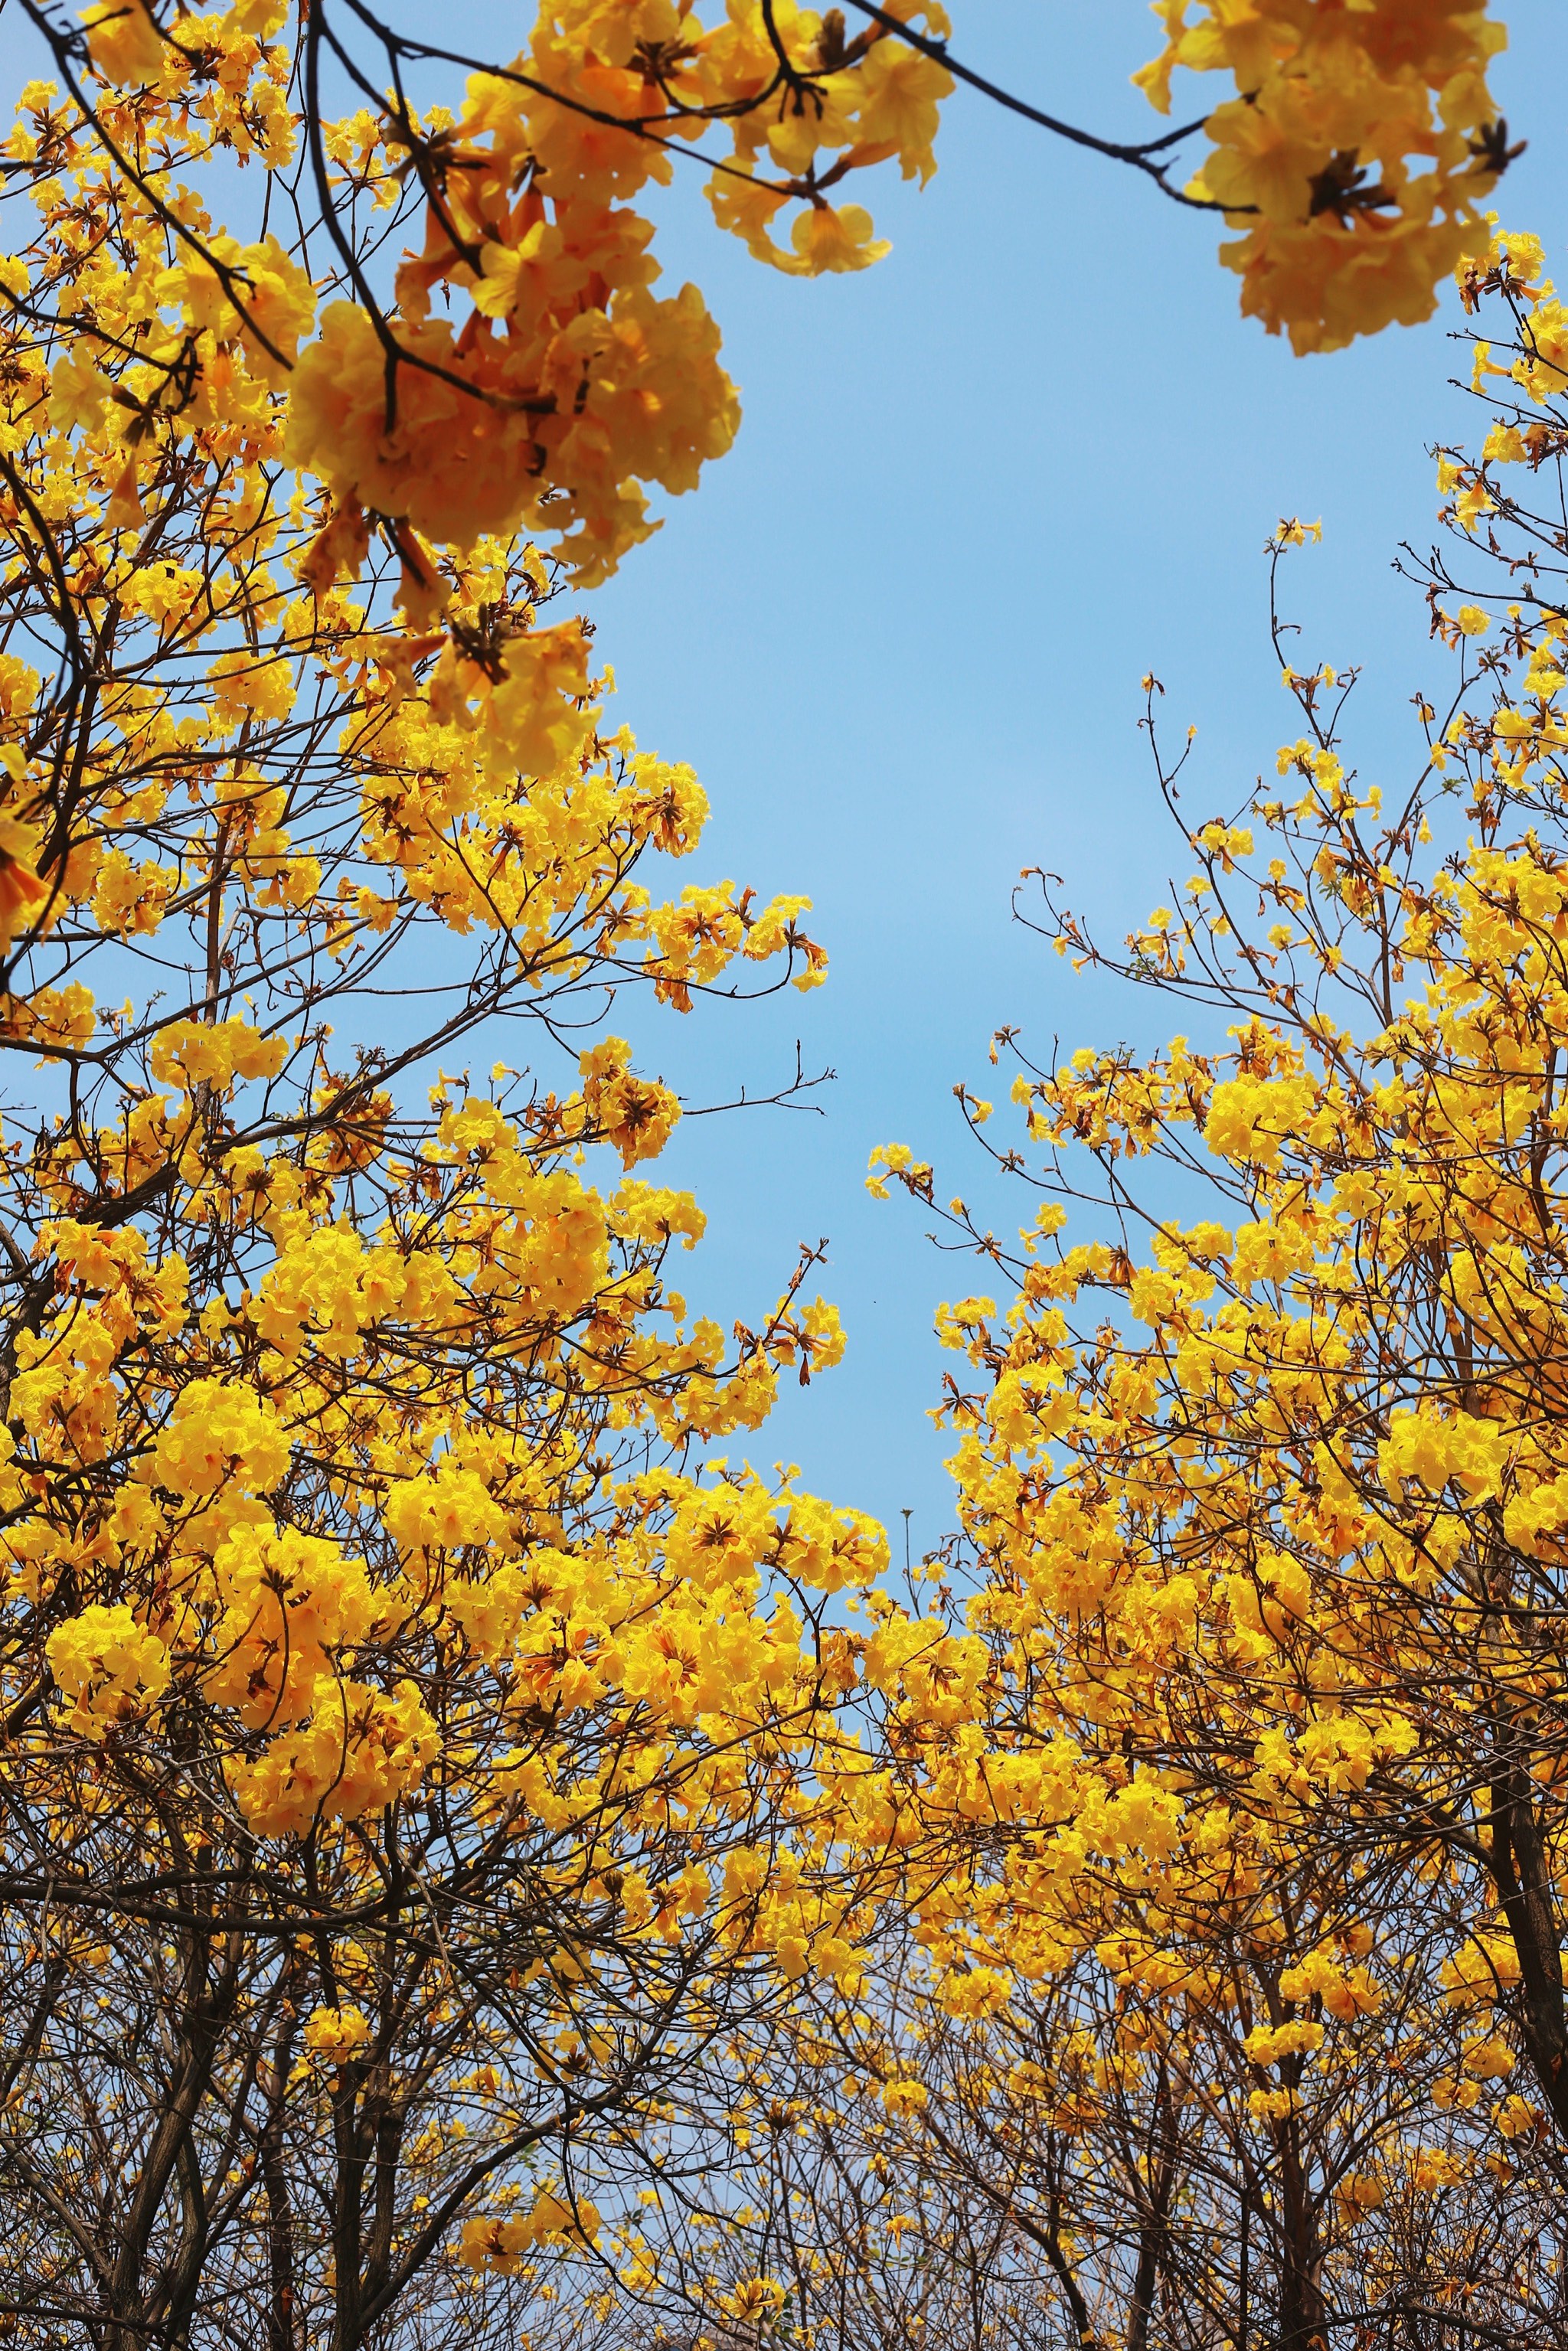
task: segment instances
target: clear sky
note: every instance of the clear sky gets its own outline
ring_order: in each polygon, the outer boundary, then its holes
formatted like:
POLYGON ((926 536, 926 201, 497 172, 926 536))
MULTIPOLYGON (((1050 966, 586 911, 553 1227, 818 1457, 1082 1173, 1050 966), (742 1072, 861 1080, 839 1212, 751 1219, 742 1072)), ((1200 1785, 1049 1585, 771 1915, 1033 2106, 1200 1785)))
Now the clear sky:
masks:
MULTIPOLYGON (((811 998, 634 1024, 648 1062, 695 1100, 773 1083, 794 1059, 837 1071, 821 1118, 765 1111, 687 1123, 661 1171, 694 1187, 710 1213, 710 1239, 682 1274, 693 1301, 755 1318, 788 1275, 797 1240, 831 1237, 826 1278, 850 1335, 844 1366, 786 1404, 749 1450, 759 1467, 788 1457, 816 1489, 884 1516, 912 1508, 916 1552, 951 1522, 941 1439, 925 1418, 945 1362, 929 1333, 936 1301, 987 1286, 976 1266, 934 1253, 912 1203, 873 1204, 862 1187, 869 1149, 899 1138, 937 1163, 939 1182, 1015 1226, 1023 1209, 988 1186, 950 1092, 958 1079, 985 1092, 989 1033, 1009 1020, 1042 1052, 1191 1027, 1082 977, 1009 921, 1019 869, 1043 863, 1116 939, 1192 864, 1160 813, 1137 726, 1142 672, 1160 675, 1172 732, 1200 729, 1189 799, 1202 815, 1234 807, 1293 727, 1267 643, 1263 539, 1281 514, 1323 518, 1324 546, 1293 559, 1307 654, 1366 667, 1352 742, 1364 774, 1403 771, 1412 692, 1438 670, 1419 598, 1389 569, 1400 539, 1430 540, 1436 497, 1429 444, 1476 431, 1481 414, 1448 386, 1468 366, 1451 299, 1429 326, 1303 361, 1240 317, 1212 223, 1166 202, 1131 172, 1063 145, 961 90, 947 108, 937 177, 923 193, 867 173, 890 257, 861 276, 802 284, 761 268, 709 226, 695 172, 664 205, 664 287, 696 278, 719 320, 746 413, 737 445, 592 603, 623 716, 646 745, 695 764, 713 800, 713 826, 689 872, 810 892, 833 969, 811 998)), ((1149 136, 1154 119, 1126 78, 1156 44, 1138 0, 969 0, 955 6, 955 54, 1044 106, 1113 137, 1149 136)), ((1504 225, 1535 228, 1568 278, 1568 12, 1559 0, 1511 0, 1511 47, 1495 75, 1512 135, 1531 143, 1500 191, 1504 225)))

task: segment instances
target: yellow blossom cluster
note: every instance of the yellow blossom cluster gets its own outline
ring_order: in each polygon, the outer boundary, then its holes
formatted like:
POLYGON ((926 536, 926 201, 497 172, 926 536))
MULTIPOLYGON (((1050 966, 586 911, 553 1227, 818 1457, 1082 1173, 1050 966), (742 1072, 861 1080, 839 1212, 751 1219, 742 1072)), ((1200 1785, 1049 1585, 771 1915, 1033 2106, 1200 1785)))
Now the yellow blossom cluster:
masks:
POLYGON ((351 2003, 342 2008, 316 2007, 306 2021, 302 2037, 310 2054, 329 2064, 355 2056, 371 2039, 371 2026, 360 2006, 351 2003))
MULTIPOLYGON (((328 143, 384 204, 398 199, 397 172, 423 201, 423 232, 399 268, 390 331, 357 299, 329 304, 293 377, 287 455, 332 489, 340 544, 350 545, 366 509, 397 516, 435 538, 468 548, 485 533, 549 529, 584 585, 602 578, 650 528, 645 485, 681 493, 730 444, 739 418, 735 391, 718 362, 719 334, 695 287, 656 298, 652 225, 627 200, 673 175, 672 153, 728 131, 709 186, 716 219, 760 257, 795 275, 858 268, 883 254, 862 206, 834 204, 828 193, 852 171, 895 158, 905 176, 929 177, 938 107, 952 83, 942 65, 880 22, 847 39, 841 13, 745 4, 707 24, 690 0, 643 0, 613 8, 577 0, 541 11, 528 45, 508 68, 472 75, 456 115, 398 109, 337 127, 328 143), (775 244, 769 227, 787 207, 794 215, 789 246, 775 244)), ((946 18, 925 0, 904 0, 888 14, 943 35, 946 18)), ((102 70, 123 82, 131 75, 99 45, 102 70)))
POLYGON ((597 2207, 586 2197, 570 2202, 549 2191, 539 2194, 528 2212, 514 2217, 476 2217, 465 2222, 456 2257, 470 2269, 510 2274, 522 2268, 527 2252, 541 2243, 595 2243, 601 2223, 597 2207))
POLYGON ((1480 205, 1509 161, 1506 137, 1486 83, 1487 68, 1507 37, 1472 0, 1397 0, 1397 5, 1338 5, 1335 0, 1270 0, 1241 8, 1226 0, 1156 0, 1167 39, 1161 56, 1134 77, 1161 112, 1169 112, 1174 71, 1227 72, 1238 93, 1210 112, 1204 129, 1211 145, 1188 192, 1218 205, 1241 235, 1220 256, 1241 278, 1242 310, 1290 337, 1296 351, 1331 350, 1395 322, 1412 325, 1432 314, 1442 281, 1488 241, 1480 205))
POLYGON ((64 1698, 72 1700, 71 1728, 90 1738, 103 1737, 111 1725, 135 1717, 163 1694, 170 1678, 169 1654, 159 1637, 141 1625, 128 1604, 93 1604, 56 1627, 47 1643, 49 1665, 64 1698))

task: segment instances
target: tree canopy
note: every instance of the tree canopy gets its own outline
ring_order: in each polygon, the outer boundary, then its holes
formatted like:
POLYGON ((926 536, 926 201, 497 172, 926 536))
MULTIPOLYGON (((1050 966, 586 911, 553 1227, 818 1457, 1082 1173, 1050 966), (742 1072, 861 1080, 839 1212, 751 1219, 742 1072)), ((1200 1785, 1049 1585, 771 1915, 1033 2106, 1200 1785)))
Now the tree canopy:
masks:
MULTIPOLYGON (((1164 50, 1136 78, 1163 112, 1178 72, 1222 78, 1200 120, 1119 144, 988 82, 935 5, 562 0, 513 59, 466 56, 354 0, 92 7, 78 28, 21 0, 43 55, 8 135, 0 367, 0 1042, 37 1096, 0 1131, 0 2326, 26 2346, 193 2346, 876 2341, 1307 2346, 1384 2320, 1505 2343, 1562 2340, 1568 2106, 1563 1426, 1568 905, 1564 315, 1533 238, 1499 233, 1487 204, 1517 149, 1486 88, 1502 27, 1458 0, 1161 0, 1164 50), (1417 576, 1455 679, 1398 793, 1358 778, 1345 738, 1353 674, 1279 653, 1296 730, 1255 803, 1194 821, 1148 680, 1148 743, 1194 877, 1113 954, 1040 884, 1019 906, 1061 951, 1197 1008, 1198 1037, 1042 1064, 1003 1030, 1017 1139, 965 1094, 977 1142, 1033 1195, 1017 1245, 938 1210, 1012 1293, 942 1309, 959 1528, 901 1589, 873 1520, 731 1461, 777 1393, 841 1358, 811 1252, 727 1332, 676 1286, 703 1214, 653 1175, 685 1105, 616 1032, 616 1007, 819 984, 808 897, 675 878, 708 814, 698 779, 611 722, 588 597, 734 439, 739 408, 698 289, 665 296, 640 192, 697 162, 717 226, 789 276, 862 269, 883 252, 852 173, 925 179, 957 83, 1224 217, 1243 309, 1306 353, 1427 316, 1458 276, 1490 433, 1439 461, 1447 539, 1417 576)), ((871 1176, 936 1207, 933 1171, 890 1144, 871 1176)))

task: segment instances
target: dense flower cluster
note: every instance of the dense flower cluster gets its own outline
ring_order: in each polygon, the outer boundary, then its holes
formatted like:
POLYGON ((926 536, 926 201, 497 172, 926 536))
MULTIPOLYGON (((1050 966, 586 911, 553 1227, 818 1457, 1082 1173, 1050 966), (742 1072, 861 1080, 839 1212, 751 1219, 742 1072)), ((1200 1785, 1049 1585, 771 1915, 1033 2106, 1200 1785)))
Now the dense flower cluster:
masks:
POLYGON ((1484 249, 1487 231, 1479 208, 1510 158, 1507 138, 1486 85, 1487 68, 1507 37, 1472 0, 1396 0, 1385 5, 1342 5, 1342 0, 1272 0, 1239 9, 1225 0, 1156 0, 1168 36, 1163 54, 1135 77, 1162 112, 1170 110, 1173 71, 1227 72, 1238 94, 1214 110, 1204 127, 1212 145, 1189 191, 1220 205, 1242 235, 1220 256, 1242 278, 1242 308, 1302 351, 1333 350, 1394 322, 1412 324, 1431 315, 1441 286, 1462 258, 1484 249))
MULTIPOLYGON (((728 133, 709 184, 716 220, 761 257, 795 275, 858 268, 883 254, 863 208, 829 197, 849 172, 895 158, 905 176, 929 177, 938 107, 952 83, 942 65, 879 23, 847 39, 841 13, 743 5, 706 24, 691 0, 576 0, 541 12, 529 43, 509 65, 473 74, 457 113, 397 103, 315 129, 317 173, 346 208, 367 204, 378 239, 409 194, 423 216, 385 315, 368 307, 365 277, 315 319, 311 287, 273 239, 251 247, 204 234, 197 258, 163 270, 162 297, 183 305, 188 331, 216 331, 292 375, 285 455, 334 493, 338 552, 350 556, 373 511, 466 550, 486 534, 549 530, 585 585, 602 578, 648 529, 646 485, 684 492, 734 438, 739 408, 717 358, 720 336, 695 287, 656 298, 652 225, 628 201, 673 174, 673 154, 728 133), (785 210, 794 214, 789 246, 775 244, 770 226, 785 210)), ((277 170, 292 160, 301 127, 283 99, 289 70, 282 6, 248 5, 161 21, 139 0, 90 20, 91 62, 108 88, 99 120, 117 141, 178 114, 277 170)), ((888 14, 940 37, 947 21, 929 0, 904 0, 888 14)), ((74 392, 87 420, 102 395, 89 360, 74 392)))

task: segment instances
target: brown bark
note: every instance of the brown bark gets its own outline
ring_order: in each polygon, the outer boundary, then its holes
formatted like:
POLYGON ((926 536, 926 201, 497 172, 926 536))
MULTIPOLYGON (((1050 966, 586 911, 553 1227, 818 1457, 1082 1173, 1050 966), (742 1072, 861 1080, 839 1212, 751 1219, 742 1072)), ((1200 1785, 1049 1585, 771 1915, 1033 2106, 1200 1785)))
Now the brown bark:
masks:
POLYGON ((1529 1776, 1516 1759, 1505 1766, 1493 1782, 1490 1856, 1492 1874, 1520 1967, 1521 1997, 1518 2013, 1525 2052, 1560 2132, 1568 2138, 1568 2032, 1559 1925, 1552 1892, 1550 1865, 1534 1812, 1529 1776))

